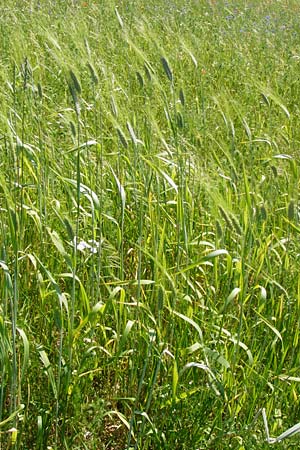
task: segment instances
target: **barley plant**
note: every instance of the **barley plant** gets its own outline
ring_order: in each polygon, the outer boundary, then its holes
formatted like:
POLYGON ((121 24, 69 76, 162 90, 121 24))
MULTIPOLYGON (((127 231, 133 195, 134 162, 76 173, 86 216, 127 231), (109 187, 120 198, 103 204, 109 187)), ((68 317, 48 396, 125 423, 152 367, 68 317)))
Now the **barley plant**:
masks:
POLYGON ((300 394, 300 280, 299 275, 300 235, 299 174, 300 37, 298 0, 217 0, 95 0, 7 0, 1 5, 0 116, 0 381, 0 449, 172 450, 231 449, 299 448, 300 394))

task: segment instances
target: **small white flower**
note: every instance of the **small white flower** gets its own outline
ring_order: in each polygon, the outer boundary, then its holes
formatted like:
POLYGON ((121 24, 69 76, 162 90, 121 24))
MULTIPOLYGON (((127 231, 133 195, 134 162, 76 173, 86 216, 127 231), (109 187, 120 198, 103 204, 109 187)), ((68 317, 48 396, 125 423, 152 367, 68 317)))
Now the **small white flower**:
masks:
POLYGON ((99 242, 98 242, 94 240, 90 240, 87 242, 83 240, 80 240, 77 244, 77 241, 75 237, 74 240, 73 245, 76 245, 77 250, 82 251, 80 252, 85 252, 85 250, 87 250, 91 253, 96 254, 99 247, 99 242))

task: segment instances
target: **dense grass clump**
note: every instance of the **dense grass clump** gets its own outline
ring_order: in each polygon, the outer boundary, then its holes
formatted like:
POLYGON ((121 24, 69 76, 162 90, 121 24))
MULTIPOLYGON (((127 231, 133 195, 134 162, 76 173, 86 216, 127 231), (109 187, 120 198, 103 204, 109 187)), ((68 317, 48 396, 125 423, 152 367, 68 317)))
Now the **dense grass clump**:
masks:
MULTIPOLYGON (((300 318, 299 237, 299 116, 300 90, 299 1, 233 1, 95 1, 7 0, 0 13, 1 48, 0 85, 0 285, 1 295, 0 318, 0 449, 139 449, 263 449, 269 447, 260 410, 264 407, 272 438, 299 422, 299 322, 300 318)), ((289 437, 277 444, 277 449, 298 448, 298 438, 289 437)))

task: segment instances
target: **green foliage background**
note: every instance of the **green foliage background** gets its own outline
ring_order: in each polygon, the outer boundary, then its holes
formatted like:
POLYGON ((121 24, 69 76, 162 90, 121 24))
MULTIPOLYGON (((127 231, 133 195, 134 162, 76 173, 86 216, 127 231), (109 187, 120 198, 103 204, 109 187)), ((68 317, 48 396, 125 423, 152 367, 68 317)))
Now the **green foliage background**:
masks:
MULTIPOLYGON (((6 1, 0 12, 1 42, 0 81, 0 297, 0 449, 240 449, 269 448, 259 409, 265 408, 271 435, 276 437, 299 421, 299 323, 300 293, 299 270, 299 60, 299 7, 297 1, 185 1, 24 1, 6 1)), ((276 448, 297 448, 297 437, 279 443, 276 448)))

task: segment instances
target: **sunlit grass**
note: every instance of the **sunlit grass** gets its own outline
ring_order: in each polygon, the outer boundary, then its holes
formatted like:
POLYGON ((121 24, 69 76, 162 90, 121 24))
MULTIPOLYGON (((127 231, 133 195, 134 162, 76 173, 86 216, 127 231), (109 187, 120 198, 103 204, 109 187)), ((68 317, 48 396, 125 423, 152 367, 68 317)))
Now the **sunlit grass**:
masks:
POLYGON ((299 6, 295 0, 263 2, 167 2, 58 2, 8 1, 1 12, 0 123, 0 246, 1 332, 0 448, 107 449, 252 449, 269 447, 260 410, 268 422, 270 436, 285 436, 276 448, 297 448, 298 441, 287 430, 299 422, 299 312, 300 305, 299 260, 299 75, 299 6))

